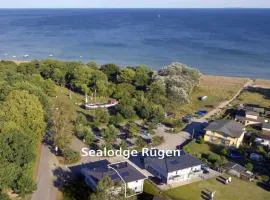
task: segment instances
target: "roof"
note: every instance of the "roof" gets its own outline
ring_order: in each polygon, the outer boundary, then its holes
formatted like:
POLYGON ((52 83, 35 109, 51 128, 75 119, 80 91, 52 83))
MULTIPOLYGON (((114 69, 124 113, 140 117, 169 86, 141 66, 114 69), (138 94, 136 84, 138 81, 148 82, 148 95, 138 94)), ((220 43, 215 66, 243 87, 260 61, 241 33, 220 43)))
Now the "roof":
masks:
POLYGON ((190 154, 184 153, 183 155, 177 156, 166 157, 163 159, 159 159, 159 157, 151 156, 153 157, 147 156, 149 157, 145 157, 145 161, 150 161, 155 165, 159 166, 160 169, 161 167, 164 171, 168 172, 171 172, 188 168, 196 166, 203 165, 204 163, 192 156, 190 154))
POLYGON ((260 112, 264 112, 265 109, 264 108, 257 105, 251 104, 245 104, 244 107, 246 110, 255 111, 260 112))
POLYGON ((114 182, 121 182, 123 178, 124 182, 131 182, 143 179, 147 178, 146 177, 136 169, 127 162, 123 162, 112 164, 111 164, 106 160, 104 160, 108 162, 99 162, 94 168, 88 167, 90 166, 84 167, 82 167, 82 171, 85 176, 91 176, 97 183, 101 180, 106 176, 110 177, 114 182))
POLYGON ((246 171, 246 168, 238 164, 233 162, 228 162, 230 163, 227 163, 225 167, 232 170, 237 171, 239 173, 246 173, 247 169, 246 171))
POLYGON ((264 131, 263 134, 257 135, 258 137, 263 139, 266 140, 270 140, 270 132, 266 131, 264 131))
POLYGON ((242 124, 238 123, 233 120, 218 120, 209 124, 206 128, 206 130, 214 131, 217 132, 222 133, 228 136, 235 138, 237 138, 241 136, 243 132, 244 128, 244 126, 242 124))
POLYGON ((259 113, 254 111, 246 111, 246 115, 248 115, 259 116, 259 113))
POLYGON ((262 128, 265 129, 270 129, 270 123, 263 123, 263 124, 262 128))

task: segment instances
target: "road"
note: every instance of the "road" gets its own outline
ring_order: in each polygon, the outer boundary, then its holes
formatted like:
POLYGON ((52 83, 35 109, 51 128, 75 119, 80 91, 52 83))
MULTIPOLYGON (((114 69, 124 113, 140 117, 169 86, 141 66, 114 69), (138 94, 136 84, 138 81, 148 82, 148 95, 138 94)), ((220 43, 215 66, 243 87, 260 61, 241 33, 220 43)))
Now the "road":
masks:
POLYGON ((57 198, 58 189, 55 187, 54 182, 54 177, 53 173, 54 167, 54 157, 47 145, 42 144, 41 151, 39 166, 37 178, 37 189, 33 194, 31 200, 56 200, 57 198))
POLYGON ((254 84, 254 80, 249 79, 244 85, 231 99, 224 102, 223 102, 214 109, 209 112, 204 116, 201 118, 199 119, 204 120, 209 119, 213 116, 219 113, 224 110, 225 106, 226 107, 240 95, 243 90, 249 86, 252 86, 254 84))

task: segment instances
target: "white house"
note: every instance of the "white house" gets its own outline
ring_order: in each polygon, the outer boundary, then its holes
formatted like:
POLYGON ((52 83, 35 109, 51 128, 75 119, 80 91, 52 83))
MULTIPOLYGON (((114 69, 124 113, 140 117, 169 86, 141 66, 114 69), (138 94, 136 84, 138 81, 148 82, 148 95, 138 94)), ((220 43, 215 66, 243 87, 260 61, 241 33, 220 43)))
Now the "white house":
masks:
POLYGON ((199 160, 189 154, 185 153, 184 154, 180 156, 176 156, 166 157, 163 159, 161 159, 157 157, 145 157, 144 160, 145 168, 155 176, 162 182, 166 184, 170 184, 175 183, 187 181, 191 179, 196 178, 203 174, 203 170, 204 164, 199 160))
POLYGON ((92 167, 89 165, 82 166, 81 172, 83 175, 85 179, 86 184, 94 190, 96 190, 96 188, 99 182, 100 181, 106 176, 108 176, 115 183, 125 184, 126 187, 136 193, 140 193, 144 191, 143 190, 144 181, 146 177, 136 169, 127 162, 123 162, 111 164, 106 160, 102 160, 104 161, 98 161, 94 163, 92 163, 92 167))

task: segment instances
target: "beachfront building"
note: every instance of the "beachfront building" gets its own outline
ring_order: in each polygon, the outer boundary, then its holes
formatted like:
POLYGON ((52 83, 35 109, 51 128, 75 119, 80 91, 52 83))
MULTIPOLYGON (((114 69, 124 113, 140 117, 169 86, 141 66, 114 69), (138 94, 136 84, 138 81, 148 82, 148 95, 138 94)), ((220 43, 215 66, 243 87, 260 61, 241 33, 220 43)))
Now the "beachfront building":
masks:
POLYGON ((127 162, 122 162, 110 164, 107 160, 102 160, 104 161, 98 161, 94 163, 90 163, 89 165, 82 166, 81 172, 85 179, 86 184, 93 190, 95 191, 99 182, 100 181, 106 176, 107 176, 115 183, 125 184, 126 187, 136 193, 140 193, 144 191, 143 190, 144 181, 146 178, 143 174, 136 169, 127 162))
POLYGON ((149 156, 144 158, 144 162, 145 168, 146 169, 156 177, 162 183, 166 184, 170 184, 182 182, 191 180, 192 179, 200 177, 203 173, 203 170, 204 164, 199 160, 189 154, 185 153, 182 154, 184 155, 178 156, 174 156, 168 157, 168 156, 163 159, 161 159, 158 157, 149 156))
POLYGON ((245 126, 250 125, 255 125, 260 126, 264 121, 264 120, 260 115, 258 112, 254 111, 247 111, 242 110, 238 111, 238 112, 235 117, 235 120, 244 124, 245 126))
POLYGON ((233 120, 218 120, 209 124, 205 129, 206 132, 204 136, 204 140, 208 142, 226 146, 229 147, 233 147, 238 148, 242 143, 244 136, 245 130, 243 125, 233 120))

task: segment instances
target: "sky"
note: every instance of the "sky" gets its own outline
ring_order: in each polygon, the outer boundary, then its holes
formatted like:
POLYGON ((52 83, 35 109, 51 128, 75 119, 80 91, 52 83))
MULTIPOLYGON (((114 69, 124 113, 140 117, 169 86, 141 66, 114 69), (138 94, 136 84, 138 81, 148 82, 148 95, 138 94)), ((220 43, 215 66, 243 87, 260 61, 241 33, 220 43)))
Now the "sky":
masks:
POLYGON ((0 0, 0 8, 218 8, 231 7, 254 8, 270 8, 270 0, 0 0))

